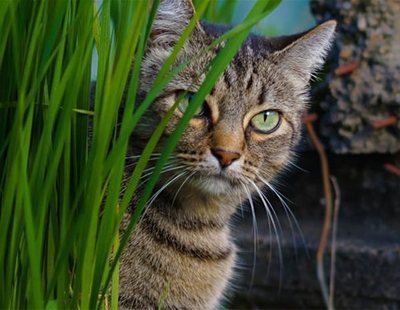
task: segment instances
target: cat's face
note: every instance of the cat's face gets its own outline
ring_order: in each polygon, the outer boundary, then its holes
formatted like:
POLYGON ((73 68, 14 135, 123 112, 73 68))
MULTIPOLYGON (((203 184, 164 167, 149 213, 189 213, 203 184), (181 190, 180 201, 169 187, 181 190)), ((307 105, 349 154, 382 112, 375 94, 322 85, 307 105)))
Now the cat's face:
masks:
MULTIPOLYGON (((299 35, 281 40, 273 40, 258 36, 250 36, 237 55, 217 82, 212 92, 207 96, 203 106, 191 120, 180 141, 174 154, 175 166, 182 166, 190 183, 209 194, 221 194, 250 188, 254 189, 255 184, 270 182, 290 161, 293 148, 300 138, 302 115, 306 108, 307 94, 307 85, 312 74, 321 64, 333 34, 335 26, 334 21, 323 25, 303 35, 299 35)), ((190 59, 190 64, 168 84, 162 95, 155 101, 144 122, 142 135, 148 135, 157 123, 174 104, 179 96, 184 96, 165 132, 165 137, 170 134, 190 103, 192 93, 196 92, 205 78, 204 69, 217 52, 218 48, 206 53, 199 53, 217 37, 217 30, 207 25, 199 25, 178 58, 177 63, 190 59)), ((146 93, 168 54, 193 13, 190 3, 184 0, 170 0, 161 2, 159 14, 154 26, 152 40, 143 63, 141 86, 141 92, 146 93)))

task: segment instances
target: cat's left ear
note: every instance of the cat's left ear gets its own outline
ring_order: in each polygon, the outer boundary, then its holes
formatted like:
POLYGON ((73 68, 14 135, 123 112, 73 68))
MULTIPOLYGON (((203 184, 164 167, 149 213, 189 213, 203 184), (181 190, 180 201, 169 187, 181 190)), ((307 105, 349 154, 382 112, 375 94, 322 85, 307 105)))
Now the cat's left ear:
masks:
MULTIPOLYGON (((155 18, 150 36, 150 41, 152 44, 164 47, 169 48, 176 44, 176 43, 189 23, 196 13, 193 4, 191 0, 161 0, 160 4, 158 8, 156 18, 155 18)), ((200 24, 198 23, 195 28, 200 28, 200 24)))
POLYGON ((302 34, 284 39, 287 45, 285 43, 283 48, 273 53, 274 62, 278 63, 282 68, 290 70, 290 74, 294 76, 296 84, 298 83, 300 87, 306 86, 315 72, 317 70, 321 67, 333 41, 336 25, 336 21, 332 20, 324 23, 302 34))

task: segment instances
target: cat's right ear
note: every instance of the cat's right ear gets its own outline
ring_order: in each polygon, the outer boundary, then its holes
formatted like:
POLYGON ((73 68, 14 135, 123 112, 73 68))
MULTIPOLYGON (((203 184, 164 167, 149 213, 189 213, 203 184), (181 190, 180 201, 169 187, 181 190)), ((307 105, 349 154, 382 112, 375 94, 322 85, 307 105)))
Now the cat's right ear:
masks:
POLYGON ((290 76, 294 82, 301 87, 308 85, 309 81, 314 74, 323 64, 334 38, 336 25, 336 21, 332 20, 324 23, 304 33, 278 39, 279 44, 274 43, 278 46, 276 53, 274 52, 273 57, 276 63, 279 63, 282 69, 286 70, 290 70, 290 76))
POLYGON ((194 6, 190 0, 161 0, 153 25, 150 36, 150 45, 170 48, 174 46, 193 17, 195 13, 194 6))

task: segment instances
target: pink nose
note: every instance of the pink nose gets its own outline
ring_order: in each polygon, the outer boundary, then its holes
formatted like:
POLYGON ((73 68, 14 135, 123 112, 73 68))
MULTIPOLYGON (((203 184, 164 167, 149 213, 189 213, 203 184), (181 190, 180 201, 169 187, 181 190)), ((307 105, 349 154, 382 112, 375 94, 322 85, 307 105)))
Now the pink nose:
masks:
POLYGON ((226 151, 219 149, 211 149, 211 153, 217 158, 220 164, 223 168, 228 166, 234 161, 240 158, 240 153, 234 152, 226 151))

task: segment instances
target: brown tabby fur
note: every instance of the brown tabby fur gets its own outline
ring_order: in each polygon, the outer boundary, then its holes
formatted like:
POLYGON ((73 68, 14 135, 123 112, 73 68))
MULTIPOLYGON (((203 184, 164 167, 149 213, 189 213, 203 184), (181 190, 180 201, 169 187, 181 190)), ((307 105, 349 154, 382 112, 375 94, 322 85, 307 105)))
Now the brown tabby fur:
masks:
MULTIPOLYGON (((185 172, 168 185, 148 207, 133 234, 122 258, 120 306, 124 308, 153 309, 160 305, 169 309, 216 309, 220 304, 232 278, 236 259, 236 252, 228 225, 231 216, 242 202, 259 187, 272 180, 290 161, 293 149, 300 137, 302 116, 306 108, 308 83, 314 72, 321 66, 334 34, 335 22, 331 20, 303 34, 274 39, 251 35, 247 40, 206 99, 210 117, 196 117, 191 120, 176 149, 171 162, 176 169, 163 173, 158 189, 167 184, 180 173, 185 172), (263 134, 253 129, 249 122, 254 115, 269 109, 280 111, 282 119, 279 129, 269 134, 263 134), (218 149, 239 154, 240 158, 223 170, 210 149, 218 149)), ((190 58, 192 63, 169 83, 163 93, 154 103, 133 137, 131 145, 131 155, 137 155, 159 121, 175 101, 177 92, 181 90, 196 91, 204 79, 203 71, 220 47, 199 56, 200 51, 222 33, 224 29, 203 23, 198 25, 178 58, 178 63, 190 58)), ((166 0, 161 2, 142 67, 140 93, 145 96, 164 61, 194 13, 191 3, 187 0, 166 0)), ((177 110, 165 131, 163 140, 171 133, 183 113, 177 110)))

